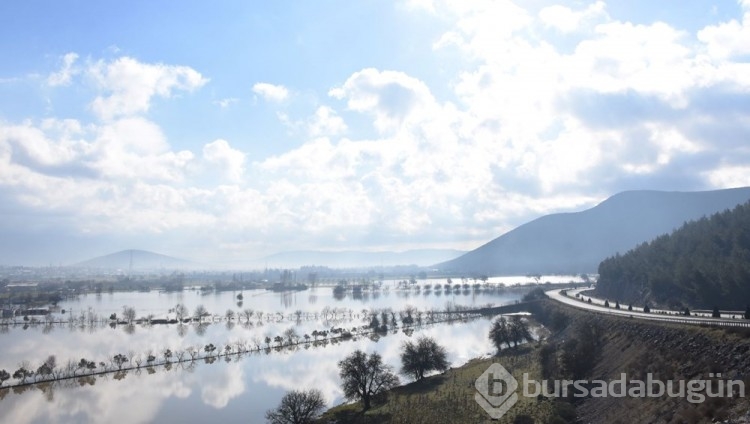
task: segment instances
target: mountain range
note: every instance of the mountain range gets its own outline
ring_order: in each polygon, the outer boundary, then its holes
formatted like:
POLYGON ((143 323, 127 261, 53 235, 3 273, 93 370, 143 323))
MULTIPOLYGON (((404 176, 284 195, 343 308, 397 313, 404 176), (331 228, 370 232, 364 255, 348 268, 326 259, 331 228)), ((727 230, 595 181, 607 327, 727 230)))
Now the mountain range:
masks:
POLYGON ((562 274, 595 273, 601 260, 618 253, 624 253, 642 243, 671 232, 686 222, 729 209, 750 199, 750 187, 697 192, 631 191, 616 194, 594 207, 580 212, 551 214, 526 223, 457 258, 433 266, 441 270, 453 273, 499 275, 522 275, 532 273, 549 274, 558 273, 562 274))

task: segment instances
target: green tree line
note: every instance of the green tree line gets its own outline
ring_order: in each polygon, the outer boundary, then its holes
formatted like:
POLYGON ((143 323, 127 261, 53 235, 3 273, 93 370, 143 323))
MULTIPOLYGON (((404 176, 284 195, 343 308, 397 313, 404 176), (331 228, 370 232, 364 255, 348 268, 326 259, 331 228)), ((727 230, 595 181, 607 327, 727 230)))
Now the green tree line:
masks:
POLYGON ((750 202, 726 211, 686 223, 682 227, 670 234, 660 236, 652 241, 644 243, 622 255, 618 254, 601 262, 599 266, 599 278, 596 291, 601 297, 636 303, 651 302, 672 308, 680 308, 685 306, 710 309, 718 306, 722 309, 744 310, 750 301, 750 202))

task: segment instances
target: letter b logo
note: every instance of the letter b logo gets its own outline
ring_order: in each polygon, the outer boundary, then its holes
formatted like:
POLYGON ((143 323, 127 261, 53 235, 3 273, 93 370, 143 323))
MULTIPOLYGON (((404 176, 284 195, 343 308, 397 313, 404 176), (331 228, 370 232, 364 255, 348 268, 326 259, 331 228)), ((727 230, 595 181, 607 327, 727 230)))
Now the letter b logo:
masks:
POLYGON ((500 419, 518 400, 518 396, 516 392, 518 385, 517 380, 500 364, 494 363, 475 381, 475 387, 478 393, 475 394, 475 401, 494 419, 500 419))

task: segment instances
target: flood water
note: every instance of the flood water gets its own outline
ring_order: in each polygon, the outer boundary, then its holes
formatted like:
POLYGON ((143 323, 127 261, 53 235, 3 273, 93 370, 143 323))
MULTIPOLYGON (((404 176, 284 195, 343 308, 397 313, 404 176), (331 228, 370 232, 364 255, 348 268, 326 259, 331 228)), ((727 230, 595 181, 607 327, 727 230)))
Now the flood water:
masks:
MULTIPOLYGON (((491 354, 493 350, 488 338, 490 320, 477 319, 466 322, 440 323, 418 327, 411 335, 398 330, 376 340, 363 335, 319 346, 308 343, 291 350, 262 349, 258 352, 217 358, 207 364, 202 358, 195 361, 79 379, 0 390, 0 405, 4 422, 22 423, 175 422, 264 422, 265 411, 276 406, 285 392, 292 389, 319 388, 330 406, 343 402, 336 363, 356 349, 379 352, 387 363, 398 369, 400 347, 404 340, 422 334, 434 337, 444 346, 453 365, 458 367, 473 358, 491 354)), ((119 293, 83 296, 60 303, 67 315, 56 314, 55 319, 78 316, 82 311, 102 317, 121 312, 123 304, 135 307, 139 316, 164 316, 178 303, 186 305, 190 313, 200 304, 210 312, 223 316, 228 308, 238 312, 247 309, 255 311, 249 323, 242 317, 210 324, 122 325, 109 326, 106 322, 24 326, 20 325, 0 326, 0 368, 12 373, 25 360, 34 371, 50 354, 56 356, 58 368, 82 358, 105 362, 118 353, 141 360, 150 354, 159 357, 166 348, 176 351, 192 347, 199 350, 210 342, 220 347, 238 342, 266 347, 265 337, 273 338, 292 327, 299 336, 336 327, 350 329, 364 326, 363 309, 401 311, 408 305, 420 310, 443 309, 447 305, 479 306, 508 304, 520 299, 524 292, 520 290, 403 291, 392 288, 358 296, 334 297, 331 287, 321 287, 293 293, 278 293, 256 290, 244 290, 242 304, 238 306, 237 292, 203 294, 195 290, 172 293, 119 293), (325 316, 321 311, 336 311, 325 316)))

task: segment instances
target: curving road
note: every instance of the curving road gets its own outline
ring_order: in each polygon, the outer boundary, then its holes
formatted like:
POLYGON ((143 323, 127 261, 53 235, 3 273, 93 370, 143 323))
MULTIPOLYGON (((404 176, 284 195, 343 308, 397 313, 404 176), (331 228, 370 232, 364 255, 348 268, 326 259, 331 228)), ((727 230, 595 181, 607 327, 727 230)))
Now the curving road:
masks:
POLYGON ((578 299, 587 299, 590 297, 583 295, 579 298, 576 298, 576 294, 585 291, 590 290, 590 288, 582 288, 584 289, 567 290, 567 296, 560 293, 564 291, 559 289, 547 291, 546 295, 551 299, 581 309, 597 313, 611 315, 630 317, 636 319, 697 325, 705 325, 731 327, 750 327, 750 320, 736 318, 736 319, 725 317, 720 318, 667 315, 667 311, 657 310, 653 310, 649 313, 644 313, 642 309, 634 307, 632 311, 628 311, 626 306, 622 309, 616 309, 612 306, 608 308, 603 306, 603 300, 592 298, 592 304, 578 299))

